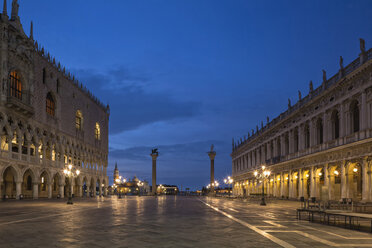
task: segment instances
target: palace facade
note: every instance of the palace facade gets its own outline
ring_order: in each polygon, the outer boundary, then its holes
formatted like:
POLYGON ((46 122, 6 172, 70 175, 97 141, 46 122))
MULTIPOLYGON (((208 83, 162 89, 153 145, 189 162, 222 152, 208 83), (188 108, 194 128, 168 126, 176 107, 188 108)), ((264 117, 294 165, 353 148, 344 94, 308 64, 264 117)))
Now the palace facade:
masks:
POLYGON ((0 193, 2 198, 18 198, 27 197, 36 199, 42 197, 49 198, 64 197, 70 188, 75 196, 106 194, 108 183, 108 178, 106 173, 108 162, 108 137, 109 107, 102 104, 43 48, 34 40, 32 23, 29 37, 25 34, 18 14, 19 5, 17 0, 12 1, 10 18, 7 11, 7 1, 5 0, 0 20, 0 78, 1 82, 0 93, 0 193), (72 165, 75 169, 81 171, 79 175, 70 180, 63 173, 67 165, 72 165))
POLYGON ((328 79, 323 70, 323 83, 315 90, 311 81, 309 87, 309 94, 303 98, 300 91, 297 103, 293 105, 288 100, 288 109, 272 121, 267 120, 267 125, 261 124, 261 128, 256 127, 256 131, 252 131, 247 138, 240 139, 236 144, 233 140, 232 163, 232 170, 234 181, 234 195, 243 196, 261 193, 263 185, 266 194, 282 198, 314 198, 318 200, 335 200, 372 201, 372 49, 365 51, 365 41, 360 39, 360 56, 344 68, 343 60, 340 56, 340 68, 337 74, 328 79), (265 180, 257 180, 253 174, 254 171, 260 169, 263 164, 272 174, 265 180))

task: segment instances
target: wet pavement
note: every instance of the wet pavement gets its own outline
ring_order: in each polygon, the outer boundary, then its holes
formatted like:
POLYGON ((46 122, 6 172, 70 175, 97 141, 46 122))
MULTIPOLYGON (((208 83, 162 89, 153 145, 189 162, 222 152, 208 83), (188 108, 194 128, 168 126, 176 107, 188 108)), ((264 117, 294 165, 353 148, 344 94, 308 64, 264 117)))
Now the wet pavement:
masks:
POLYGON ((297 220, 295 209, 300 206, 298 202, 272 201, 265 207, 259 206, 259 202, 222 199, 203 197, 183 197, 179 196, 143 197, 131 196, 120 199, 111 197, 92 199, 76 199, 74 205, 68 205, 62 200, 14 201, 0 202, 0 247, 155 247, 334 247, 372 247, 372 234, 297 220))

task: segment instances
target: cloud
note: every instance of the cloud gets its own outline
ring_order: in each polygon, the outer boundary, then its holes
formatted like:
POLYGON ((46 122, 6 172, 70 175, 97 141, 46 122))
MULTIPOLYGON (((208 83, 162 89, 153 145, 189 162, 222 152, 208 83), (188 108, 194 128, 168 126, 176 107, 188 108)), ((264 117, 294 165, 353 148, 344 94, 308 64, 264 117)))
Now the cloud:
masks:
POLYGON ((74 70, 79 79, 89 88, 94 90, 95 95, 104 102, 108 102, 111 110, 110 123, 110 133, 114 134, 129 130, 135 129, 143 125, 160 121, 166 121, 193 117, 199 113, 201 106, 201 102, 195 101, 179 101, 166 92, 162 92, 160 84, 158 91, 146 89, 154 89, 154 81, 146 73, 134 72, 122 66, 112 69, 102 72, 98 72, 93 70, 85 69, 74 70))

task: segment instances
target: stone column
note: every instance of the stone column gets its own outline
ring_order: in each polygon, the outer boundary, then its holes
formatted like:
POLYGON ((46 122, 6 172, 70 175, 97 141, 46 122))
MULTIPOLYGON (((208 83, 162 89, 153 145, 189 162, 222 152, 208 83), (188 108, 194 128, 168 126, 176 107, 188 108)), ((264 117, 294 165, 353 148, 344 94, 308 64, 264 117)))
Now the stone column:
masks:
POLYGON ((38 192, 39 184, 34 182, 33 185, 33 199, 38 199, 38 192))
POLYGON ((212 148, 210 152, 208 152, 208 155, 210 159, 210 182, 211 192, 214 193, 214 181, 215 183, 214 174, 214 159, 216 155, 216 153, 212 148))
POLYGON ((47 183, 48 191, 48 198, 51 199, 52 197, 52 185, 50 182, 48 185, 47 183))
POLYGON ((303 191, 303 174, 302 169, 299 169, 298 176, 299 180, 298 181, 299 185, 298 189, 299 189, 298 195, 300 196, 298 197, 302 197, 304 196, 303 191))
POLYGON ((16 182, 16 199, 19 200, 20 198, 21 193, 22 195, 22 182, 16 182))
POLYGON ((90 197, 90 183, 89 185, 87 181, 86 184, 86 192, 87 190, 86 195, 88 197, 90 197))
POLYGON ((30 149, 31 141, 27 141, 29 140, 25 141, 27 143, 25 144, 27 147, 27 161, 30 162, 30 155, 31 157, 30 153, 30 149))
POLYGON ((83 196, 83 192, 82 185, 78 185, 78 193, 79 195, 77 196, 82 197, 83 196))
POLYGON ((102 194, 102 184, 100 184, 99 187, 99 195, 101 198, 102 194))
POLYGON ((22 160, 22 146, 23 138, 21 137, 18 138, 17 136, 18 150, 18 159, 21 160, 22 160))
POLYGON ((284 187, 285 181, 283 176, 283 172, 281 172, 280 175, 280 182, 279 180, 280 184, 280 197, 284 196, 284 187))
POLYGON ((288 135, 289 149, 289 153, 287 154, 291 154, 294 153, 294 130, 290 130, 288 135))
POLYGON ((150 154, 152 158, 152 195, 156 195, 157 193, 156 176, 156 162, 158 155, 157 151, 156 153, 154 153, 150 154))
POLYGON ((10 135, 8 137, 8 150, 9 148, 8 153, 9 151, 8 155, 9 153, 9 158, 12 159, 12 141, 13 137, 14 136, 10 135))
POLYGON ((363 181, 362 189, 362 200, 363 202, 367 202, 369 199, 369 192, 370 184, 368 174, 368 163, 367 158, 365 158, 363 159, 362 168, 362 183, 363 181))
POLYGON ((316 175, 315 170, 317 170, 313 167, 311 167, 310 170, 310 179, 309 177, 310 181, 310 197, 317 197, 316 192, 316 175))
POLYGON ((59 187, 59 193, 62 200, 64 197, 64 184, 60 184, 59 187))
MULTIPOLYGON (((323 169, 324 175, 324 185, 326 189, 328 194, 327 194, 324 196, 328 198, 326 199, 322 199, 325 200, 330 200, 329 197, 329 191, 330 179, 329 175, 328 164, 325 164, 323 169)), ((320 194, 322 193, 321 191, 320 194)))
POLYGON ((287 180, 288 186, 288 191, 289 189, 288 196, 289 198, 293 198, 293 182, 292 171, 290 170, 288 174, 288 182, 287 180))
POLYGON ((346 170, 345 172, 346 168, 345 169, 346 165, 346 161, 343 161, 341 165, 341 199, 346 198, 347 198, 347 181, 346 170))
POLYGON ((330 137, 327 137, 332 134, 330 127, 329 129, 330 124, 329 126, 329 121, 328 116, 326 112, 324 112, 323 115, 323 143, 326 143, 329 139, 330 141, 330 137))

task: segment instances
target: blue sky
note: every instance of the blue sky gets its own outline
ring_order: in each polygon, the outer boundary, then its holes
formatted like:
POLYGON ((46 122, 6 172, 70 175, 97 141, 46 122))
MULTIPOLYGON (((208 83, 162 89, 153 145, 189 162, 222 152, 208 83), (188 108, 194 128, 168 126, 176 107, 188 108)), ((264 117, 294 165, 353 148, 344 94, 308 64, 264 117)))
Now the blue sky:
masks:
MULTIPOLYGON (((151 159, 149 155, 152 147, 159 147, 158 170, 158 182, 196 189, 209 183, 209 159, 206 153, 213 142, 217 153, 215 164, 216 178, 220 180, 231 174, 231 138, 241 138, 268 116, 272 119, 286 110, 288 97, 295 103, 300 89, 303 96, 307 94, 309 81, 313 80, 316 87, 321 83, 322 69, 326 70, 329 77, 338 71, 339 56, 343 55, 345 66, 359 55, 359 38, 365 38, 367 50, 372 47, 372 1, 327 1, 305 1, 155 0, 140 1, 114 0, 107 1, 91 0, 35 0, 29 1, 21 0, 20 15, 26 33, 29 33, 30 20, 34 21, 34 37, 41 44, 104 102, 111 105, 110 130, 110 151, 108 172, 111 177, 116 160, 122 176, 129 177, 136 175, 142 179, 151 180, 151 159)), ((10 13, 11 0, 8 4, 10 13)))

